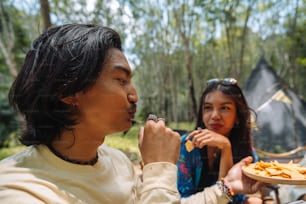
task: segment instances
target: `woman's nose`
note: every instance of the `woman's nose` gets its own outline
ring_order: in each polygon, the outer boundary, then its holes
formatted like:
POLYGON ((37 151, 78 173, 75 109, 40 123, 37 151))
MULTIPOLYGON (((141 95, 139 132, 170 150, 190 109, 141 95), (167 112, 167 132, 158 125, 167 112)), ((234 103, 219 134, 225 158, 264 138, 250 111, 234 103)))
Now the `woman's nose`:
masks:
POLYGON ((211 118, 215 120, 220 118, 220 114, 218 110, 214 109, 212 112, 211 118))

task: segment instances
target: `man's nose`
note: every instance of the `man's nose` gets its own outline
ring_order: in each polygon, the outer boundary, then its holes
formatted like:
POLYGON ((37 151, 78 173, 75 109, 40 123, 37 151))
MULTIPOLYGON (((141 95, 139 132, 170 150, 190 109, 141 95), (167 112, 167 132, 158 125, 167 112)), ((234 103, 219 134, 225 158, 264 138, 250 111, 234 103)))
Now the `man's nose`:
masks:
POLYGON ((128 100, 133 103, 137 103, 138 99, 138 97, 137 92, 134 86, 132 84, 131 89, 128 95, 128 100))
POLYGON ((138 99, 138 98, 137 94, 128 94, 128 100, 133 103, 137 103, 138 99))

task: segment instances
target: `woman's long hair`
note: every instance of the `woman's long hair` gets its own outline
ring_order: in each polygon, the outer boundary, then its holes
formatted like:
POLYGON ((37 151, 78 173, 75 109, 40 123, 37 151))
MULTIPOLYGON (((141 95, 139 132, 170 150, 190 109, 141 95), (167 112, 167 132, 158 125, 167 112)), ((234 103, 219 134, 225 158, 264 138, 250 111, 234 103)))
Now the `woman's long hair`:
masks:
POLYGON ((206 95, 216 90, 220 91, 235 102, 237 112, 238 122, 232 129, 230 133, 229 137, 232 147, 234 163, 240 161, 243 157, 252 155, 251 127, 251 111, 252 111, 249 107, 240 87, 236 84, 229 85, 225 85, 221 83, 214 83, 208 85, 204 91, 200 99, 200 105, 197 117, 197 120, 195 129, 199 127, 206 128, 204 123, 202 119, 203 111, 203 105, 205 101, 206 95))

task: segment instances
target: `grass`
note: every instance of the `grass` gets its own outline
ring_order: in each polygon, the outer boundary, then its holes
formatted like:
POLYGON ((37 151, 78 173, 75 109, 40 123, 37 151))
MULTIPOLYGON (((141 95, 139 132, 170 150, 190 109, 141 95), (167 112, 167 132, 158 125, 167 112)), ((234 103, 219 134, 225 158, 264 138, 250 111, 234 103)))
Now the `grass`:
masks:
MULTIPOLYGON (((106 137, 105 142, 106 145, 113 147, 122 151, 126 154, 131 161, 140 161, 140 154, 138 148, 138 132, 142 124, 137 124, 132 127, 126 134, 120 133, 113 134, 106 137)), ((24 146, 14 146, 16 147, 5 148, 1 148, 0 151, 0 160, 6 157, 16 153, 19 152, 25 148, 24 146)), ((193 123, 189 123, 185 122, 187 123, 180 123, 176 125, 177 124, 171 123, 167 125, 171 128, 178 129, 192 130, 193 128, 193 123)))

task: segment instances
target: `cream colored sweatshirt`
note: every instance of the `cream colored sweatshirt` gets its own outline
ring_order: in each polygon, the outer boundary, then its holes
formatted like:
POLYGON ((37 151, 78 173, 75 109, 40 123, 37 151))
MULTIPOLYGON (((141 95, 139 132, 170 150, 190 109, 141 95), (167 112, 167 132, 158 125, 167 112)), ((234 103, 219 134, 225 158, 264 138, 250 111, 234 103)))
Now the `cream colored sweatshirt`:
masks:
POLYGON ((132 164, 128 158, 120 151, 102 144, 98 149, 99 161, 94 165, 78 165, 67 162, 57 157, 44 145, 31 146, 17 154, 0 161, 0 203, 19 204, 39 204, 43 203, 54 204, 109 204, 107 203, 116 204, 134 203, 138 204, 165 203, 226 203, 228 202, 219 189, 215 186, 208 188, 204 191, 186 199, 180 199, 176 184, 176 175, 177 169, 174 164, 164 162, 156 163, 152 163, 145 166, 143 172, 143 183, 135 172, 132 164))

